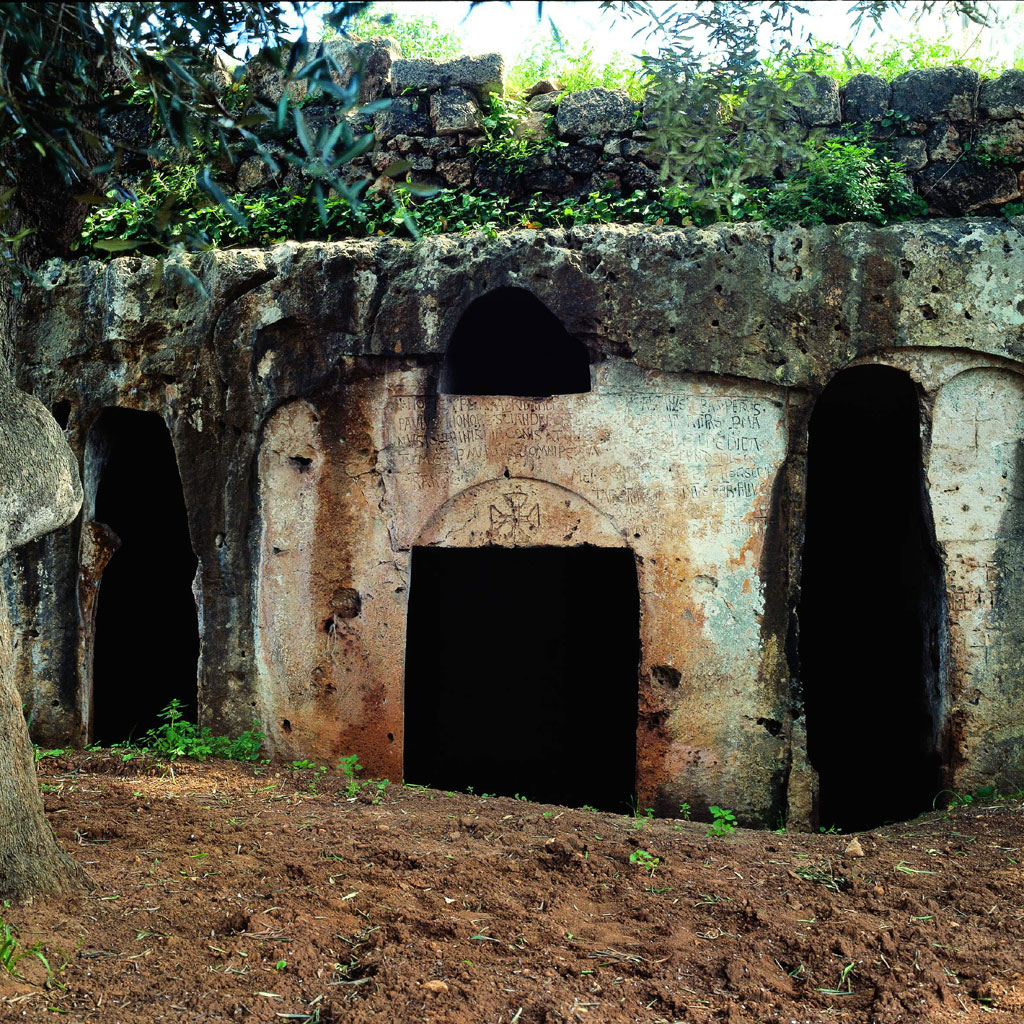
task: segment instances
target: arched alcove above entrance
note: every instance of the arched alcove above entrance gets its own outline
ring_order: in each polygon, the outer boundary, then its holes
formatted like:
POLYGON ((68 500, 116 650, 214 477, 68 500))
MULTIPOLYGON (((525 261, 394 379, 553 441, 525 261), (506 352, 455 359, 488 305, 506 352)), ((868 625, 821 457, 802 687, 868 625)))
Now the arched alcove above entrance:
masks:
POLYGON ((602 547, 628 547, 624 533, 610 518, 577 493, 558 485, 536 479, 511 477, 492 480, 465 489, 445 503, 428 521, 414 542, 415 546, 476 547, 489 545, 507 547, 557 547, 587 545, 602 547))

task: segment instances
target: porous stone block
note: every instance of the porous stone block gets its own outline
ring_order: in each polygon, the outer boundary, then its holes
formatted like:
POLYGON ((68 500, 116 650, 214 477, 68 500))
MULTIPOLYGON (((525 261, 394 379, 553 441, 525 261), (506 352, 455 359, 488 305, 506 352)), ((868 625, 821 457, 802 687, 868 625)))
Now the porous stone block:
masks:
POLYGON ((980 130, 976 138, 976 143, 987 152, 994 155, 1001 156, 1019 161, 1024 159, 1024 120, 1007 120, 986 126, 980 130))
POLYGON ((637 105, 624 90, 594 88, 565 95, 559 105, 556 117, 556 125, 559 136, 570 139, 580 139, 586 136, 606 136, 618 134, 626 134, 631 131, 636 120, 637 105))
POLYGON ((902 137, 894 139, 892 144, 898 155, 903 161, 907 169, 913 171, 923 169, 928 164, 928 154, 925 139, 918 137, 902 137))
POLYGON ((455 159, 438 162, 436 171, 449 187, 458 188, 471 186, 473 176, 471 162, 467 159, 455 159))
POLYGON ((401 50, 393 39, 383 37, 376 37, 357 43, 352 58, 353 66, 358 69, 360 76, 359 101, 364 104, 390 95, 390 84, 391 69, 394 61, 401 58, 401 50))
POLYGON ((929 160, 935 162, 953 162, 963 154, 963 147, 960 133, 953 125, 946 121, 937 121, 924 135, 929 160))
POLYGON ((461 132, 477 132, 480 127, 480 111, 472 93, 461 87, 451 87, 432 94, 430 98, 430 117, 437 134, 441 136, 455 135, 461 132))
POLYGON ((841 117, 839 88, 836 80, 828 76, 813 74, 803 74, 797 79, 790 93, 792 103, 797 119, 807 127, 821 127, 838 123, 841 117))
POLYGON ((596 167, 599 158, 592 150, 578 146, 567 146, 558 150, 556 159, 559 165, 571 173, 583 175, 590 174, 596 167))
POLYGON ((537 95, 529 99, 527 106, 532 110, 543 113, 548 113, 556 109, 558 105, 560 93, 556 92, 550 92, 537 95))
POLYGON ((938 119, 959 120, 969 120, 975 116, 979 85, 978 72, 964 66, 911 70, 899 76, 892 82, 892 105, 894 110, 909 117, 914 121, 930 121, 938 119))
POLYGON ((892 106, 892 86, 881 77, 867 74, 859 74, 852 77, 841 91, 842 121, 847 122, 864 122, 880 120, 892 106))
POLYGON ((1021 190, 1016 172, 1008 167, 981 167, 970 161, 962 160, 954 163, 932 163, 918 175, 919 191, 929 205, 943 213, 961 216, 980 208, 1004 203, 1020 198, 1021 190))
POLYGON ((997 78, 983 80, 980 85, 978 102, 979 112, 986 117, 1002 120, 1024 117, 1024 70, 1012 69, 1005 72, 997 78))
POLYGON ((414 136, 421 137, 433 134, 433 126, 429 117, 423 114, 392 109, 377 112, 374 118, 373 125, 375 134, 379 142, 383 143, 391 140, 398 136, 414 136))
POLYGON ((504 85, 504 63, 501 54, 494 53, 478 56, 467 56, 448 61, 425 58, 395 60, 391 69, 391 84, 392 94, 398 96, 408 92, 428 92, 459 86, 471 89, 478 94, 501 93, 504 85))

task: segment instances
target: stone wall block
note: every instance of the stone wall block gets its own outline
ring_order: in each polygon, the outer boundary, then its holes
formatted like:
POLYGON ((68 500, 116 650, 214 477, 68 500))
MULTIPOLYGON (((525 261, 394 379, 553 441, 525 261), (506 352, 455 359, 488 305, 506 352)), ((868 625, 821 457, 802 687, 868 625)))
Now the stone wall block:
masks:
POLYGON ((1021 190, 1017 172, 1007 167, 983 168, 970 161, 962 160, 954 163, 933 163, 918 174, 919 192, 932 208, 940 213, 961 216, 983 207, 1001 204, 1020 198, 1021 190))
POLYGON ((467 56, 449 61, 424 58, 395 60, 391 69, 391 89, 393 95, 399 96, 407 92, 431 92, 457 86, 466 88, 481 96, 491 93, 502 93, 504 86, 504 63, 501 54, 493 53, 479 56, 467 56))
POLYGON ((928 162, 928 154, 925 140, 920 137, 900 137, 893 140, 893 146, 908 170, 915 171, 924 168, 928 162))
POLYGON ((471 162, 467 159, 452 159, 454 160, 438 161, 436 168, 437 172, 450 188, 462 188, 469 187, 472 182, 473 175, 471 162))
POLYGON ((892 106, 897 112, 908 116, 915 121, 929 121, 944 119, 956 121, 973 119, 976 113, 979 84, 978 72, 966 67, 946 67, 914 70, 906 72, 895 79, 892 84, 892 106))
POLYGON ((532 171, 528 171, 524 176, 526 187, 532 191, 539 191, 563 194, 570 192, 575 184, 573 177, 562 168, 553 167, 551 168, 542 168, 532 171))
MULTIPOLYGON (((556 117, 556 128, 560 137, 573 140, 596 136, 623 135, 632 131, 636 120, 637 105, 624 90, 593 88, 564 96, 559 105, 556 117)), ((605 140, 597 139, 602 149, 605 140)))
POLYGON ((924 138, 926 145, 929 160, 933 162, 953 162, 963 154, 960 132, 949 122, 939 120, 925 134, 924 138))
POLYGON ((393 109, 378 112, 374 117, 373 126, 378 142, 383 143, 390 141, 398 136, 413 136, 420 137, 433 135, 433 126, 429 117, 423 114, 407 112, 393 109))
POLYGON ((471 92, 464 88, 456 86, 433 93, 430 97, 430 118, 436 132, 439 136, 455 135, 461 132, 477 132, 480 128, 480 110, 471 92))
POLYGON ((790 94, 794 101, 793 105, 796 117, 801 123, 809 127, 821 127, 838 123, 841 119, 840 96, 837 81, 829 76, 810 74, 799 75, 790 94))
POLYGON ((1010 69, 997 78, 982 81, 979 92, 979 111, 983 116, 999 120, 1024 117, 1024 69, 1010 69))
POLYGON ((881 77, 867 74, 857 74, 850 79, 841 91, 842 122, 864 122, 880 120, 892 106, 892 86, 881 77))
POLYGON ((598 156, 592 150, 579 146, 567 146, 557 150, 556 160, 561 167, 573 174, 586 175, 592 173, 598 162, 598 156))
POLYGON ((1024 120, 1007 120, 991 124, 981 129, 976 138, 977 144, 990 153, 1014 159, 1020 161, 1024 161, 1024 120))
POLYGON ((550 92, 536 95, 529 100, 527 105, 531 110, 543 113, 549 113, 553 111, 557 108, 561 94, 560 92, 550 92))
POLYGON ((361 70, 359 101, 365 103, 389 96, 391 92, 391 70, 395 60, 401 59, 401 51, 397 43, 392 39, 383 37, 375 37, 356 44, 353 63, 361 70))

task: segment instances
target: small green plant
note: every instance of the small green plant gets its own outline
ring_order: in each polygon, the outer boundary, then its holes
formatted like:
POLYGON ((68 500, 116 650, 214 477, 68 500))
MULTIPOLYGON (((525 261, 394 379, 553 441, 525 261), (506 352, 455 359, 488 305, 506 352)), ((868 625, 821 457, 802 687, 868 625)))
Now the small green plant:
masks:
POLYGON ((852 985, 850 977, 855 967, 855 962, 851 962, 843 967, 836 987, 832 989, 824 988, 819 988, 817 991, 830 995, 839 996, 843 996, 852 994, 852 985))
POLYGON ((257 723, 234 739, 214 735, 209 727, 200 727, 185 718, 184 704, 175 697, 158 715, 163 724, 147 731, 137 743, 121 745, 123 760, 128 761, 141 750, 174 760, 183 757, 199 760, 214 758, 242 761, 256 761, 265 736, 257 723))
MULTIPOLYGON (((22 948, 18 938, 16 929, 0 917, 0 969, 15 977, 21 977, 17 969, 18 963, 26 957, 33 957, 39 960, 45 969, 49 980, 53 977, 49 962, 43 951, 42 945, 38 943, 28 948, 22 948)), ((4 907, 10 906, 8 902, 4 900, 4 907)))
POLYGON ((687 821, 691 820, 691 805, 687 802, 682 802, 679 806, 680 817, 687 821))
POLYGON ((730 810, 715 805, 711 805, 708 810, 713 819, 706 833, 706 836, 725 837, 733 833, 736 828, 736 815, 730 810))
POLYGON ((519 99, 491 94, 481 119, 482 139, 475 148, 477 158, 510 174, 518 175, 523 173, 530 159, 550 147, 558 144, 550 130, 550 114, 548 118, 549 128, 541 139, 522 130, 528 111, 525 102, 519 99))
POLYGON ((976 165, 986 169, 990 169, 1017 165, 1021 160, 1020 156, 1009 149, 1005 137, 999 137, 988 143, 974 142, 968 142, 963 145, 964 156, 976 165))
POLYGON ((637 849, 630 854, 629 859, 630 864, 638 866, 652 876, 660 863, 660 858, 643 849, 637 849))
POLYGON ((363 770, 356 753, 341 758, 337 765, 337 770, 343 774, 347 780, 345 794, 347 798, 352 799, 358 796, 361 788, 361 783, 356 777, 357 773, 363 770))
POLYGON ((633 814, 631 820, 632 827, 639 830, 643 829, 649 822, 653 820, 654 814, 653 808, 648 807, 641 812, 638 807, 634 807, 633 814))
POLYGON ((275 970, 280 972, 286 969, 287 965, 287 959, 279 959, 275 964, 275 970))
POLYGON ((882 225, 926 212, 927 205, 908 183, 903 162, 890 156, 856 132, 810 143, 806 147, 806 158, 801 168, 774 188, 752 190, 745 202, 745 213, 755 218, 762 216, 773 226, 780 227, 793 223, 809 226, 857 220, 867 220, 882 225))
POLYGON ((63 756, 69 751, 65 748, 46 749, 34 744, 34 760, 37 764, 45 758, 58 758, 63 756))

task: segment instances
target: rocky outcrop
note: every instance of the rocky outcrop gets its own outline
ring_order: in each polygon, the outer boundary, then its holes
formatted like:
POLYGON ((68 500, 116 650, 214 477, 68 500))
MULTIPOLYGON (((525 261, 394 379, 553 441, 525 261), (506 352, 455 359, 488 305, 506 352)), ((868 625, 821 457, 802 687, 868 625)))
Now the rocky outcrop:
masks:
MULTIPOLYGON (((727 800, 749 820, 771 820, 783 804, 793 702, 785 639, 799 554, 801 403, 839 369, 857 360, 882 360, 908 369, 933 391, 943 382, 934 367, 1024 365, 1024 235, 1006 220, 970 219, 873 228, 862 224, 777 232, 756 224, 682 230, 616 226, 431 237, 415 244, 387 238, 208 253, 163 264, 139 258, 49 265, 27 294, 17 343, 19 384, 51 408, 64 404, 70 448, 84 460, 91 428, 105 407, 124 406, 159 413, 172 435, 198 568, 194 587, 201 611, 200 698, 203 720, 217 732, 238 733, 258 710, 276 751, 325 758, 358 750, 370 774, 400 772, 400 664, 409 550, 429 521, 436 544, 489 525, 488 507, 505 508, 503 466, 542 507, 562 508, 550 487, 572 488, 572 509, 586 510, 594 543, 617 535, 609 523, 636 521, 627 541, 648 554, 649 591, 667 603, 644 614, 647 794, 669 808, 673 799, 727 800), (499 288, 522 289, 537 297, 585 347, 596 383, 593 394, 488 409, 483 443, 476 399, 436 401, 442 354, 471 301, 499 288), (677 563, 669 547, 711 524, 740 546, 684 586, 656 576, 677 563), (687 717, 677 705, 687 691, 664 689, 673 651, 686 652, 688 672, 703 687, 699 769, 685 767, 687 717), (708 477, 698 446, 676 450, 701 417, 700 402, 734 410, 739 425, 722 431, 716 464, 749 476, 708 477), (555 451, 495 433, 505 415, 553 424, 555 451), (733 610, 695 646, 662 624, 701 622, 718 593, 733 610), (464 510, 453 480, 497 479, 464 510), (621 427, 627 407, 656 456, 633 458, 634 435, 621 427), (691 489, 663 507, 657 495, 679 487, 678 459, 686 457, 691 489), (729 697, 737 671, 744 675, 741 704, 729 697), (680 414, 679 433, 654 424, 680 414)), ((42 742, 83 741, 78 645, 85 642, 75 600, 94 524, 87 518, 16 555, 9 564, 20 685, 42 742)), ((963 679, 988 680, 967 637, 962 646, 963 679)), ((965 750, 981 743, 970 703, 960 704, 965 750)), ((572 538, 575 523, 551 513, 541 527, 572 538)), ((1008 711, 998 740, 1008 752, 1016 735, 1008 711)))

